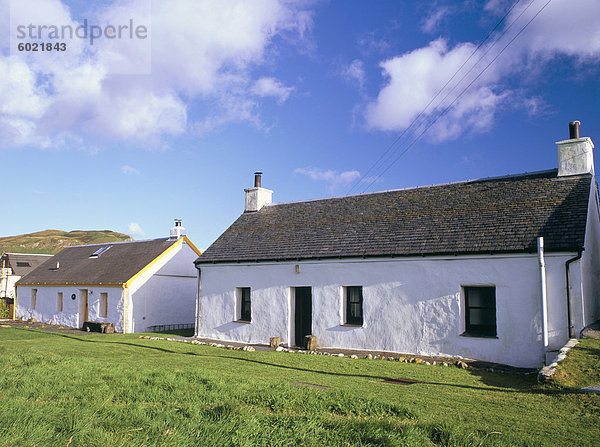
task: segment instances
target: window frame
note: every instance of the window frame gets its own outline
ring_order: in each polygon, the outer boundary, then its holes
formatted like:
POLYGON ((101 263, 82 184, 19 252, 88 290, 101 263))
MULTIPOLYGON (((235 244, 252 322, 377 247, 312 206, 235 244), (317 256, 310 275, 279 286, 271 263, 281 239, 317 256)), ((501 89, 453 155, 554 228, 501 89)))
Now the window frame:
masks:
POLYGON ((106 292, 101 292, 100 294, 99 309, 98 308, 99 313, 99 317, 106 318, 108 317, 108 293, 106 292))
POLYGON ((57 292, 57 309, 55 309, 59 312, 63 312, 63 292, 57 292))
POLYGON ((251 287, 237 287, 236 289, 237 301, 237 317, 236 321, 244 323, 251 323, 252 317, 251 313, 252 307, 251 303, 252 299, 251 287))
POLYGON ((355 285, 353 286, 344 286, 344 302, 345 306, 344 319, 344 324, 351 326, 364 326, 364 302, 363 285, 355 285), (358 304, 358 308, 360 311, 360 316, 353 315, 353 304, 358 304), (354 291, 358 291, 358 302, 351 302, 351 299, 356 296, 354 291))
POLYGON ((497 338, 498 331, 497 324, 497 309, 496 286, 492 285, 477 285, 473 286, 463 286, 464 304, 464 315, 465 329, 462 335, 471 337, 486 338, 497 338), (493 312, 493 325, 479 325, 471 324, 471 310, 486 310, 491 313, 493 312), (475 289, 481 290, 484 289, 488 289, 489 296, 484 295, 484 299, 491 299, 487 306, 478 306, 470 304, 470 292, 475 289))

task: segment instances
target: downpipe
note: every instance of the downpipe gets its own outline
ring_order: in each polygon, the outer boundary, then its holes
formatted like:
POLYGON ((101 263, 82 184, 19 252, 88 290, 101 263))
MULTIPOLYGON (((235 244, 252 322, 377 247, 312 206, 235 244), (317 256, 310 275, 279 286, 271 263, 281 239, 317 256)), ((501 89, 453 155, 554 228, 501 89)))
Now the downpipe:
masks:
POLYGON ((544 365, 546 365, 546 356, 549 343, 548 340, 548 322, 547 299, 546 274, 546 269, 544 255, 544 237, 538 237, 537 241, 538 263, 540 272, 541 294, 542 318, 542 337, 543 341, 542 345, 542 349, 544 365))
POLYGON ((199 332, 200 312, 200 299, 202 287, 201 286, 201 268, 196 265, 195 266, 198 271, 198 284, 196 304, 195 323, 195 337, 199 337, 199 332))
POLYGON ((573 333, 573 328, 571 312, 570 282, 570 264, 582 258, 582 251, 580 250, 576 256, 566 261, 565 265, 566 277, 566 296, 568 331, 568 338, 576 338, 576 334, 573 333))

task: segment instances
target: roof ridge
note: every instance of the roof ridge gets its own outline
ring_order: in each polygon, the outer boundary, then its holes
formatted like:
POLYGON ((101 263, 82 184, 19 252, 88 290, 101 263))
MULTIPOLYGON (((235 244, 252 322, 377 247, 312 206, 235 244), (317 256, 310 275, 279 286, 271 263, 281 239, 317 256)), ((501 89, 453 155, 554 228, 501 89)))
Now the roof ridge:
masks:
POLYGON ((342 199, 352 197, 360 197, 393 192, 406 191, 453 185, 473 183, 480 182, 515 178, 533 176, 544 174, 549 174, 557 171, 556 167, 552 169, 504 175, 500 176, 486 177, 434 184, 391 189, 379 191, 364 193, 327 197, 311 199, 291 201, 267 204, 264 206, 274 206, 328 200, 342 199))
POLYGON ((54 256, 53 254, 49 254, 33 253, 25 253, 9 252, 5 252, 2 254, 15 255, 21 255, 32 256, 30 255, 37 256, 50 256, 50 257, 54 256))
POLYGON ((65 247, 65 249, 70 248, 86 247, 90 247, 102 245, 111 245, 130 244, 135 243, 148 242, 164 240, 169 240, 169 237, 162 237, 164 238, 147 239, 143 240, 125 241, 106 242, 102 243, 89 244, 73 245, 65 247))

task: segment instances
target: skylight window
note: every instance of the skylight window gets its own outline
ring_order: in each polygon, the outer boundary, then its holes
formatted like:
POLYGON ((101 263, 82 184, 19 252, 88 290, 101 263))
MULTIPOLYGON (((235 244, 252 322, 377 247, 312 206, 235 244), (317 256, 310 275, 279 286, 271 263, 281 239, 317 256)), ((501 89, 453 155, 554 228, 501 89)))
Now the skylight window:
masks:
POLYGON ((108 250, 111 246, 104 246, 94 252, 90 257, 92 258, 96 258, 100 256, 103 253, 108 250))

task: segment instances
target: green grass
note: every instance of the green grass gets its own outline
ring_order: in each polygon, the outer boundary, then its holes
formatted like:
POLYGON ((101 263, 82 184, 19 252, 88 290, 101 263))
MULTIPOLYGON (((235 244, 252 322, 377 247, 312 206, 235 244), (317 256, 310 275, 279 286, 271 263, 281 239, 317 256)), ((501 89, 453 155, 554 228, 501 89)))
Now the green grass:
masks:
POLYGON ((194 328, 190 328, 186 329, 179 329, 157 332, 143 334, 146 335, 156 336, 179 337, 192 337, 194 334, 194 328))
MULTIPOLYGON (((257 445, 306 445, 323 446, 402 445, 413 446, 598 445, 599 433, 600 397, 576 393, 576 386, 588 381, 586 373, 572 383, 557 378, 551 385, 536 385, 535 377, 504 375, 437 366, 273 352, 247 352, 165 341, 138 339, 135 335, 64 334, 0 327, 0 445, 116 446, 257 445), (384 383, 385 379, 402 377, 423 381, 409 386, 384 383), (318 389, 293 383, 312 384, 330 388, 318 389)), ((579 366, 600 369, 598 341, 587 341, 571 351, 581 364, 566 359, 564 365, 577 373, 579 366)))

